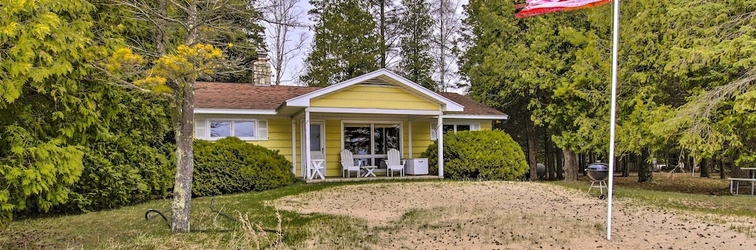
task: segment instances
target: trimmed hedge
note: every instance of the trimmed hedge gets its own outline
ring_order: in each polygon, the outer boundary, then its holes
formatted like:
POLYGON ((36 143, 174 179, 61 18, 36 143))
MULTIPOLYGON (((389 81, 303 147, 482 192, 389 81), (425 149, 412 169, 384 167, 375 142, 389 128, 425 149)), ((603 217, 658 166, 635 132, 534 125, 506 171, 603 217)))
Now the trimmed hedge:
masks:
POLYGON ((229 137, 212 142, 201 140, 194 140, 194 165, 192 191, 193 197, 208 196, 253 191, 261 191, 290 185, 294 183, 294 176, 291 171, 292 163, 276 151, 257 145, 245 142, 235 137, 229 137))
MULTIPOLYGON (((529 170, 525 159, 525 155, 520 146, 506 132, 495 130, 497 131, 463 131, 444 135, 444 177, 452 179, 512 180, 515 180, 529 170)), ((429 172, 438 174, 438 145, 435 141, 421 156, 429 158, 429 172)))

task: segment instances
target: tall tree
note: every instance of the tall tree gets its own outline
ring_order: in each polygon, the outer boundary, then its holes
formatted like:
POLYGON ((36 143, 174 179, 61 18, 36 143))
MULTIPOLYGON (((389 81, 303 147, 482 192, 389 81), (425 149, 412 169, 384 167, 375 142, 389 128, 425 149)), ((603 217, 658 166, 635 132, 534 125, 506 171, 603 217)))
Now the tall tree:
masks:
POLYGON ((459 87, 457 86, 452 86, 452 82, 457 78, 456 71, 457 63, 453 50, 457 48, 456 40, 459 36, 461 20, 457 13, 459 9, 459 2, 455 0, 440 0, 435 2, 431 9, 431 13, 434 21, 433 28, 433 34, 432 39, 435 52, 435 73, 439 91, 447 91, 451 87, 459 87))
POLYGON ((432 79, 432 75, 433 59, 431 55, 430 46, 431 29, 432 21, 430 17, 428 5, 425 0, 403 0, 402 3, 404 7, 399 24, 400 29, 403 31, 400 43, 400 48, 401 60, 399 66, 400 72, 410 80, 432 90, 438 90, 438 87, 432 79))
MULTIPOLYGON (((157 55, 157 59, 151 61, 133 52, 130 48, 114 46, 108 60, 101 62, 100 66, 111 79, 113 84, 144 92, 163 96, 169 100, 172 126, 177 146, 175 154, 177 168, 173 190, 172 215, 172 232, 188 232, 190 228, 189 218, 191 205, 191 189, 193 165, 194 93, 196 79, 216 76, 221 68, 244 68, 245 57, 233 58, 225 57, 220 49, 212 45, 223 48, 233 55, 234 44, 224 35, 241 30, 252 32, 249 28, 260 17, 249 1, 239 0, 211 1, 181 1, 161 0, 157 2, 137 0, 113 0, 119 5, 129 10, 134 17, 153 25, 157 29, 164 29, 163 36, 156 36, 152 42, 156 48, 166 48, 166 54, 158 54, 163 51, 153 51, 137 50, 146 56, 157 55)), ((243 39, 241 45, 255 46, 250 43, 245 44, 243 39)), ((107 45, 114 41, 102 41, 107 45)))
POLYGON ((267 24, 267 34, 268 46, 272 56, 270 59, 274 71, 273 84, 280 85, 283 77, 288 69, 288 64, 292 58, 297 57, 303 48, 307 37, 306 33, 298 30, 307 26, 299 18, 305 13, 297 6, 298 0, 266 0, 261 3, 264 19, 267 24))
POLYGON ((754 98, 756 77, 756 50, 750 49, 756 35, 756 25, 753 21, 756 14, 756 6, 752 0, 740 0, 727 2, 695 1, 682 1, 677 4, 678 8, 670 12, 670 17, 676 25, 674 31, 681 37, 674 40, 674 45, 670 50, 677 56, 665 64, 665 71, 674 76, 681 82, 680 86, 684 91, 686 99, 683 105, 671 106, 672 110, 664 121, 657 124, 657 135, 676 135, 681 147, 692 151, 700 161, 708 159, 710 163, 719 156, 737 156, 736 164, 749 164, 755 162, 753 132, 753 113, 756 102, 754 98))
POLYGON ((310 86, 328 86, 378 69, 377 61, 380 53, 381 39, 375 31, 375 24, 370 13, 367 12, 367 5, 358 0, 322 0, 318 1, 312 0, 311 4, 315 7, 309 12, 315 24, 314 29, 314 43, 311 51, 305 60, 307 67, 307 73, 301 77, 301 80, 310 86))
POLYGON ((467 41, 472 42, 462 58, 462 70, 470 79, 473 96, 479 98, 498 98, 508 106, 505 110, 527 110, 522 117, 528 137, 531 165, 531 176, 535 177, 536 159, 535 154, 539 135, 536 126, 547 126, 554 142, 563 150, 565 166, 565 180, 577 179, 578 170, 576 153, 593 151, 605 154, 607 134, 595 131, 608 131, 608 99, 607 82, 609 65, 604 60, 609 51, 599 49, 609 47, 607 41, 608 34, 602 36, 596 33, 588 19, 590 11, 568 12, 521 20, 514 20, 513 3, 508 1, 481 1, 470 1, 466 9, 468 13, 466 23, 470 28, 467 41))
POLYGON ((95 7, 88 2, 83 0, 40 0, 36 1, 0 1, 0 69, 0 141, 0 225, 12 217, 14 211, 20 211, 31 205, 45 211, 55 205, 65 202, 70 191, 69 186, 78 180, 83 167, 82 162, 83 149, 77 142, 87 138, 77 136, 97 124, 96 99, 92 95, 81 94, 80 81, 85 81, 92 70, 87 60, 91 51, 89 42, 93 35, 90 29, 94 25, 89 14, 95 7))

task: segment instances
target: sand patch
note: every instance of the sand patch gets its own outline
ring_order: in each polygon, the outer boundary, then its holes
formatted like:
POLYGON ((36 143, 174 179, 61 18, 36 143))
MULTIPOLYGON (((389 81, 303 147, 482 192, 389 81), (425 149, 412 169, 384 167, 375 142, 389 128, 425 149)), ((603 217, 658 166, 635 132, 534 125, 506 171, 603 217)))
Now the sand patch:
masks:
POLYGON ((684 214, 678 211, 639 205, 634 202, 614 201, 612 241, 606 241, 606 201, 584 193, 544 184, 517 182, 434 182, 430 183, 391 183, 344 186, 279 199, 271 203, 279 209, 308 213, 332 214, 354 218, 353 225, 340 227, 347 229, 313 230, 313 237, 319 240, 306 243, 302 248, 317 249, 496 249, 593 249, 600 248, 623 249, 745 249, 756 248, 756 240, 743 232, 753 231, 756 221, 743 217, 727 217, 704 214, 684 214), (353 240, 345 242, 327 238, 343 234, 354 234, 353 240))

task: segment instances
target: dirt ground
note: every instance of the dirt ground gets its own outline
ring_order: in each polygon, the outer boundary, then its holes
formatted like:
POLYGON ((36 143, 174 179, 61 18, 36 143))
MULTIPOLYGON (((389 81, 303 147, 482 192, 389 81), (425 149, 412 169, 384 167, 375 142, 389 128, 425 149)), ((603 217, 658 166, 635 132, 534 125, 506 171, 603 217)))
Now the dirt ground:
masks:
POLYGON ((611 241, 606 240, 607 201, 598 199, 583 192, 545 184, 520 182, 435 182, 431 183, 399 183, 355 185, 331 188, 326 190, 281 198, 271 203, 279 209, 308 213, 318 213, 347 216, 349 225, 346 232, 331 224, 311 229, 313 236, 302 248, 315 249, 582 249, 756 249, 755 226, 756 220, 743 217, 733 217, 680 211, 643 205, 631 200, 614 200, 611 241))

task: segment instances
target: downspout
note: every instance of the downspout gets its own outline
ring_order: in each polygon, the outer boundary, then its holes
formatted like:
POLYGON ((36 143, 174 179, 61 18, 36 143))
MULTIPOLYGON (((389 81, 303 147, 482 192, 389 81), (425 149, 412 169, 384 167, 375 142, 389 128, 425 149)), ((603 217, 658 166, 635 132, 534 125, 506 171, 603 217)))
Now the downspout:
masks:
POLYGON ((309 179, 310 175, 310 171, 309 164, 311 160, 310 147, 310 113, 308 109, 305 109, 305 136, 304 134, 305 142, 305 146, 304 144, 305 152, 305 162, 304 166, 306 167, 306 170, 305 175, 306 173, 305 179, 309 179))
POLYGON ((292 131, 291 135, 292 137, 291 141, 292 147, 292 172, 296 177, 297 172, 296 171, 297 160, 296 147, 296 121, 294 117, 292 115, 291 119, 292 125, 292 131))

